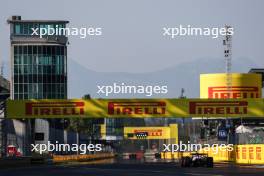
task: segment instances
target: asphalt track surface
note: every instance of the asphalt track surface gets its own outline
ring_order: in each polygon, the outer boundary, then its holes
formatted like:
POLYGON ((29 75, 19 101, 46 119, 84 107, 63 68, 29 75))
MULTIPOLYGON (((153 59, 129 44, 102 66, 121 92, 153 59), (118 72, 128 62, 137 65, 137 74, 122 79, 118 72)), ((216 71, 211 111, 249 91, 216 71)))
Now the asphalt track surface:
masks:
POLYGON ((264 176, 264 166, 238 166, 227 164, 215 164, 215 168, 204 168, 200 167, 196 168, 182 168, 178 165, 174 163, 134 163, 130 164, 126 163, 122 163, 118 163, 108 164, 93 164, 81 163, 83 164, 74 163, 70 164, 34 166, 21 168, 8 168, 0 170, 0 176, 238 176, 264 176))

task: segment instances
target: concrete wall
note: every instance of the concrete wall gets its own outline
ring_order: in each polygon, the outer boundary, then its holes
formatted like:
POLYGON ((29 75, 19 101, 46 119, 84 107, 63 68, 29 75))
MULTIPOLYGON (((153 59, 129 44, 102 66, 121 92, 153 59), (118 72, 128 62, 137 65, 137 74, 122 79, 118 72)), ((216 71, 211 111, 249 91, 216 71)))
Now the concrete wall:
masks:
POLYGON ((13 145, 17 147, 23 155, 24 154, 26 153, 27 146, 26 143, 27 143, 26 138, 26 124, 20 121, 16 120, 5 120, 4 127, 5 130, 3 131, 7 131, 6 136, 6 142, 7 146, 9 145, 13 145))
MULTIPOLYGON (((7 145, 13 145, 17 147, 24 156, 27 156, 32 154, 28 151, 30 151, 31 147, 31 138, 34 137, 30 132, 29 124, 26 124, 28 123, 17 120, 5 120, 4 124, 4 128, 7 145)), ((59 144, 60 143, 76 144, 77 142, 77 135, 75 132, 63 130, 64 129, 59 129, 51 128, 49 123, 47 120, 43 119, 36 119, 35 122, 35 133, 44 133, 44 140, 37 140, 36 139, 35 144, 48 144, 48 140, 49 141, 54 144, 55 144, 57 140, 59 144)), ((87 136, 81 135, 80 136, 80 143, 85 143, 87 138, 87 136)), ((0 146, 3 146, 3 142, 1 139, 0 144, 0 146)))

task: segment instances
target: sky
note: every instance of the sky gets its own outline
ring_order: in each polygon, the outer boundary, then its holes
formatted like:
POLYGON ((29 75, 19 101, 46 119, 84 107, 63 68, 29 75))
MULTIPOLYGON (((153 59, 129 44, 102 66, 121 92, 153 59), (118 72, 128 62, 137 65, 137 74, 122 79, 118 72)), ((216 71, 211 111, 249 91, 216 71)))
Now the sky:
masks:
POLYGON ((172 40, 163 36, 163 27, 176 27, 180 25, 190 25, 196 27, 222 27, 226 24, 231 25, 234 29, 233 44, 233 58, 249 58, 260 67, 264 67, 263 36, 264 23, 263 19, 264 13, 263 9, 264 5, 264 1, 260 0, 235 0, 237 1, 223 0, 219 1, 213 0, 159 0, 155 1, 151 0, 78 0, 71 1, 57 0, 46 0, 42 1, 32 0, 6 0, 0 2, 0 58, 8 68, 8 63, 10 54, 9 43, 9 26, 6 22, 7 18, 13 15, 21 15, 23 19, 43 19, 70 20, 69 27, 98 27, 102 28, 102 36, 95 36, 82 39, 70 35, 69 40, 68 58, 75 61, 90 70, 101 72, 119 72, 138 73, 153 72, 177 65, 182 63, 196 60, 200 58, 223 58, 223 53, 222 38, 213 39, 207 36, 200 37, 194 36, 179 37, 172 40))

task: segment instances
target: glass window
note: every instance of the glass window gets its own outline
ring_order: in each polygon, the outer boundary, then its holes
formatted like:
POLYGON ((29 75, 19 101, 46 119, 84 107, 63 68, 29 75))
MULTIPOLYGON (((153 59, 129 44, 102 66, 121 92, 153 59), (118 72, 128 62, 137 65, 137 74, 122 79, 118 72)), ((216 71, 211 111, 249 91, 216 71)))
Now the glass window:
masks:
POLYGON ((21 53, 19 56, 18 64, 23 64, 23 55, 21 53))
POLYGON ((38 83, 37 76, 37 74, 34 74, 33 77, 33 81, 34 83, 38 83))
POLYGON ((38 65, 38 74, 43 74, 43 70, 42 67, 43 69, 42 65, 38 65))
POLYGON ((43 53, 42 54, 46 55, 47 53, 47 46, 43 46, 43 53))
POLYGON ((19 50, 18 51, 18 46, 14 46, 14 53, 15 55, 18 54, 19 50))
POLYGON ((56 53, 56 47, 54 45, 52 48, 52 55, 55 55, 56 53))
POLYGON ((18 75, 14 75, 14 83, 18 83, 18 75))
POLYGON ((32 84, 28 84, 28 92, 31 93, 32 93, 32 84))
POLYGON ((33 25, 35 29, 38 28, 39 28, 39 24, 38 23, 34 23, 33 25))
MULTIPOLYGON (((55 93, 55 84, 51 84, 51 92, 54 93, 55 93)), ((54 94, 53 98, 55 96, 54 94)))
POLYGON ((21 24, 15 24, 15 34, 21 34, 21 24))
POLYGON ((38 83, 42 83, 43 82, 42 75, 38 75, 38 83))
POLYGON ((29 56, 25 55, 24 56, 23 64, 28 64, 28 57, 29 56))
POLYGON ((33 82, 33 78, 32 75, 29 75, 28 82, 31 83, 33 82))
POLYGON ((64 84, 60 84, 60 87, 61 93, 64 93, 64 84))
POLYGON ((47 54, 50 56, 52 52, 51 47, 52 46, 47 46, 47 54))
POLYGON ((47 74, 50 74, 51 72, 51 66, 48 66, 47 69, 47 74))
POLYGON ((19 94, 19 99, 23 99, 23 94, 19 94))
POLYGON ((28 91, 28 84, 24 84, 24 92, 27 93, 28 91))
POLYGON ((61 69, 61 72, 59 73, 63 74, 64 72, 64 66, 62 65, 60 65, 61 69))
POLYGON ((32 74, 32 65, 28 65, 27 68, 28 70, 28 74, 32 74))
POLYGON ((32 61, 33 65, 36 65, 37 63, 37 55, 33 55, 33 57, 32 61))
POLYGON ((28 99, 28 94, 25 93, 24 95, 24 99, 28 99))
POLYGON ((18 74, 18 66, 16 65, 14 65, 14 74, 18 74))
POLYGON ((45 25, 43 24, 38 25, 41 27, 39 28, 45 28, 45 25))
POLYGON ((38 94, 36 93, 33 94, 33 99, 37 99, 38 98, 38 94))
POLYGON ((33 66, 33 74, 37 74, 37 66, 33 66))
POLYGON ((38 89, 39 93, 41 93, 42 95, 43 89, 43 84, 38 84, 38 89))
POLYGON ((56 55, 60 55, 60 47, 56 47, 56 55))
POLYGON ((26 65, 24 65, 24 74, 28 74, 28 66, 26 65))
POLYGON ((33 93, 37 93, 38 91, 38 87, 36 83, 34 84, 32 84, 32 91, 33 93))
POLYGON ((19 64, 19 56, 18 55, 14 55, 14 64, 19 64))
POLYGON ((18 71, 19 69, 19 74, 23 74, 23 65, 19 65, 18 71))
POLYGON ((41 46, 36 47, 38 48, 38 53, 39 55, 43 53, 43 47, 41 46))
POLYGON ((37 46, 33 46, 33 54, 37 54, 37 46))
POLYGON ((14 93, 18 93, 18 84, 14 84, 14 93))
POLYGON ((29 33, 29 28, 28 23, 24 23, 23 26, 23 34, 26 35, 29 33))
POLYGON ((28 64, 32 65, 30 64, 32 64, 32 60, 33 56, 31 55, 32 54, 28 55, 28 64))
POLYGON ((33 23, 29 23, 29 34, 31 35, 33 32, 32 28, 34 28, 34 27, 33 23))
POLYGON ((19 83, 23 83, 23 75, 18 75, 19 83))
POLYGON ((60 51, 60 55, 64 55, 64 47, 62 45, 60 48, 61 53, 60 51))
POLYGON ((42 99, 43 97, 41 93, 38 94, 38 99, 42 99))
POLYGON ((33 97, 32 93, 29 93, 28 95, 28 99, 33 99, 33 97))
POLYGON ((19 84, 19 92, 22 93, 23 93, 23 84, 19 84))
POLYGON ((51 92, 51 98, 56 98, 56 94, 53 92, 51 92))
POLYGON ((32 45, 29 45, 28 48, 28 54, 32 54, 32 45))
POLYGON ((18 46, 19 48, 19 54, 22 54, 22 46, 18 46))
POLYGON ((23 54, 27 54, 28 52, 27 46, 23 46, 23 54))
POLYGON ((24 83, 28 83, 28 78, 29 76, 28 75, 24 75, 24 83))

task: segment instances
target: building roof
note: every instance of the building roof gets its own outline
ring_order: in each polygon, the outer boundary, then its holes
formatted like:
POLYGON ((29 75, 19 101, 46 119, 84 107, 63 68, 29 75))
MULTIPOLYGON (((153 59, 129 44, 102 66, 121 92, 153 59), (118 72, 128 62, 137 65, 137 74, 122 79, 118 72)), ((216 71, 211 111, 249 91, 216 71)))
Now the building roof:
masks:
POLYGON ((12 16, 6 21, 9 23, 69 23, 69 21, 63 20, 22 20, 21 16, 12 16))
POLYGON ((252 68, 252 70, 251 68, 249 72, 252 73, 258 73, 256 72, 260 73, 264 73, 264 68, 252 68))
POLYGON ((8 19, 7 22, 10 23, 69 23, 69 21, 61 20, 12 20, 8 19))

